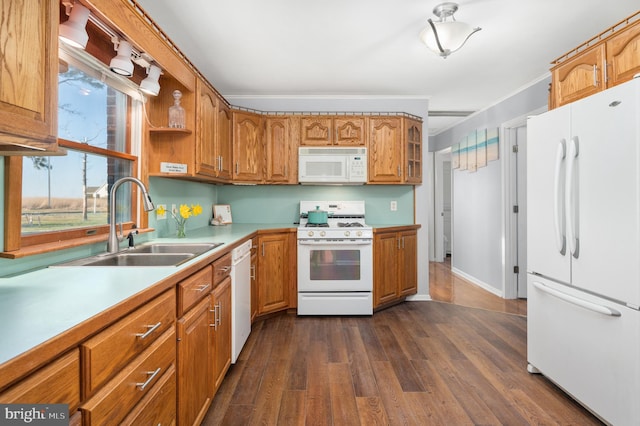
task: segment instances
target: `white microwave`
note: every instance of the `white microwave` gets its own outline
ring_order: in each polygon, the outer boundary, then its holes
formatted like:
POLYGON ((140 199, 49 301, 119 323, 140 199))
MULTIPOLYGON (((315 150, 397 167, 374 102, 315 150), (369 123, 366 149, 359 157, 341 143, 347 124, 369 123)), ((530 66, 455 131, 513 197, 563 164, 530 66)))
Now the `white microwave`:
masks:
POLYGON ((303 184, 336 184, 340 183, 345 184, 363 184, 367 182, 367 148, 359 147, 300 147, 298 168, 299 172, 299 182, 303 184))

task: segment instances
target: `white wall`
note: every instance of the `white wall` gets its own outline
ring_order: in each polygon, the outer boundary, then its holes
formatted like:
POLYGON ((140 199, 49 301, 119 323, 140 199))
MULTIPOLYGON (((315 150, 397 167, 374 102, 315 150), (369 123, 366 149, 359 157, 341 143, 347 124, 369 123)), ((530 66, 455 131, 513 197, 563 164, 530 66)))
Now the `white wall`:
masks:
POLYGON ((478 168, 476 172, 453 170, 453 245, 452 268, 456 272, 496 294, 502 295, 502 236, 501 167, 500 160, 488 162, 486 167, 478 168))

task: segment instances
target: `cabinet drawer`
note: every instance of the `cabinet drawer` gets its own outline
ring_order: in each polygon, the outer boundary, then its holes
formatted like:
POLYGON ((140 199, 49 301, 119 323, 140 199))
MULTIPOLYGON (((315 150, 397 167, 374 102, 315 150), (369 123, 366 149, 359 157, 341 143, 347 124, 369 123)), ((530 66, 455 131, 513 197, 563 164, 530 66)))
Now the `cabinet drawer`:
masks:
POLYGON ((80 363, 78 350, 75 349, 24 379, 0 394, 0 403, 19 403, 30 404, 59 403, 68 404, 71 414, 77 409, 80 403, 80 363))
POLYGON ((172 365, 151 390, 122 422, 121 425, 129 425, 133 426, 138 425, 175 425, 176 421, 176 378, 175 367, 172 365))
POLYGON ((175 294, 172 290, 167 292, 128 315, 81 345, 83 362, 84 384, 85 398, 90 396, 111 377, 124 367, 128 362, 152 344, 154 340, 170 327, 174 328, 175 320, 175 294))
POLYGON ((186 312, 200 300, 209 294, 213 288, 212 279, 212 270, 210 266, 207 266, 184 280, 178 285, 178 316, 182 316, 186 312))
POLYGON ((214 273, 214 285, 218 284, 225 278, 230 275, 231 270, 232 258, 231 252, 214 261, 213 265, 214 273))
POLYGON ((81 407, 86 424, 96 425, 111 424, 118 424, 133 408, 140 400, 152 391, 165 372, 175 364, 175 329, 171 327, 137 358, 127 366, 81 407))

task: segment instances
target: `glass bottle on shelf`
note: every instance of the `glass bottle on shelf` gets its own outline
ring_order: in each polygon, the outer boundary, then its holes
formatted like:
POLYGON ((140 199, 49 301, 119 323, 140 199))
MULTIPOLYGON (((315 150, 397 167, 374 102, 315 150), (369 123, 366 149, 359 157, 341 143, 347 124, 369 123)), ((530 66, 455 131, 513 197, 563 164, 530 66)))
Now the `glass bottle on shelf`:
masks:
POLYGON ((185 128, 185 112, 184 108, 180 105, 180 101, 182 94, 179 89, 173 91, 174 104, 169 109, 169 122, 168 126, 171 128, 185 128))

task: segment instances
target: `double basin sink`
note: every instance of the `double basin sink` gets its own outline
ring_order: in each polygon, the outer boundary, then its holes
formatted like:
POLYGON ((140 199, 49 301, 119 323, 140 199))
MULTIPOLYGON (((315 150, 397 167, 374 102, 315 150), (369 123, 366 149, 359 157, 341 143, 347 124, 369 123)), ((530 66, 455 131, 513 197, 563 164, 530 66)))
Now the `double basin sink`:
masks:
POLYGON ((64 263, 57 266, 177 266, 223 244, 224 243, 153 243, 142 245, 115 253, 101 254, 64 263))

